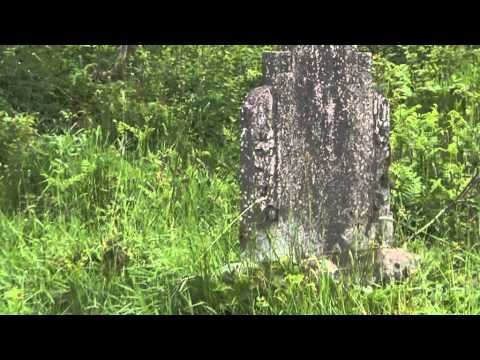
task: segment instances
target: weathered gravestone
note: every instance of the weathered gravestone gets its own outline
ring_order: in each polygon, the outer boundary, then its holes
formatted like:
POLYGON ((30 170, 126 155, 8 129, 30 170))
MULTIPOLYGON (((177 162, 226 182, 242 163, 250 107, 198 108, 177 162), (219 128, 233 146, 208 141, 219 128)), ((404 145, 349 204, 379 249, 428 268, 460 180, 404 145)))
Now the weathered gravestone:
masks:
POLYGON ((264 86, 254 89, 248 96, 241 112, 241 163, 242 219, 240 233, 241 246, 261 259, 270 259, 282 256, 322 256, 328 253, 367 249, 392 243, 393 226, 389 203, 389 106, 385 98, 375 91, 371 74, 371 56, 350 46, 297 45, 283 47, 282 51, 264 53, 264 86))

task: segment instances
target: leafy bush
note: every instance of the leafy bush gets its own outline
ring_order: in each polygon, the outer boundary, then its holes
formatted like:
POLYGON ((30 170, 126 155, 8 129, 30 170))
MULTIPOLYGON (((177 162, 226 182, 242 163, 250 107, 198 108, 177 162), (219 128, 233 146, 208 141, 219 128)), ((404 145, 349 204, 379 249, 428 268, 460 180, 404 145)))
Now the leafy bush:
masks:
MULTIPOLYGON (((392 109, 392 132, 391 143, 393 160, 392 177, 396 182, 393 192, 395 211, 399 216, 399 226, 405 225, 404 231, 415 228, 433 217, 460 193, 474 175, 480 164, 480 122, 479 117, 480 75, 477 64, 480 59, 480 48, 471 46, 385 46, 372 48, 375 53, 376 75, 381 89, 391 101, 392 109)), ((435 224, 432 235, 443 236, 459 240, 480 235, 472 224, 480 220, 475 220, 479 205, 479 197, 475 196, 461 204, 435 224)))
POLYGON ((38 113, 40 132, 60 131, 64 129, 101 126, 113 141, 117 136, 115 122, 120 121, 134 127, 155 129, 150 142, 154 145, 168 142, 177 146, 182 153, 193 147, 209 150, 213 146, 225 148, 230 157, 237 160, 237 148, 239 107, 245 95, 259 81, 261 54, 268 46, 139 46, 134 55, 128 59, 124 78, 114 79, 108 76, 115 62, 116 46, 28 46, 4 46, 0 55, 0 98, 4 98, 16 112, 38 113))
POLYGON ((35 128, 36 122, 36 118, 28 114, 19 114, 12 116, 5 112, 0 111, 0 195, 6 207, 16 206, 21 200, 20 195, 22 191, 32 180, 35 175, 35 168, 29 168, 27 159, 35 152, 34 147, 37 136, 37 132, 35 128))

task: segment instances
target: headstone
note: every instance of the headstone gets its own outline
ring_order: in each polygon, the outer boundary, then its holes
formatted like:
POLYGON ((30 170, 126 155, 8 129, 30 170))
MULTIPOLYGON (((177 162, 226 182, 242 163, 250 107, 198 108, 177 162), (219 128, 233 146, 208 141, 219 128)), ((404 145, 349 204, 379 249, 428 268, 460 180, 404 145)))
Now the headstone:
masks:
POLYGON ((241 111, 241 206, 243 215, 240 230, 241 246, 262 260, 286 256, 321 256, 333 252, 367 249, 375 245, 382 246, 391 244, 393 234, 393 225, 389 202, 388 168, 389 164, 389 106, 385 98, 375 91, 371 73, 371 55, 360 51, 352 46, 300 45, 283 47, 281 51, 265 53, 263 57, 264 85, 250 92, 241 111))

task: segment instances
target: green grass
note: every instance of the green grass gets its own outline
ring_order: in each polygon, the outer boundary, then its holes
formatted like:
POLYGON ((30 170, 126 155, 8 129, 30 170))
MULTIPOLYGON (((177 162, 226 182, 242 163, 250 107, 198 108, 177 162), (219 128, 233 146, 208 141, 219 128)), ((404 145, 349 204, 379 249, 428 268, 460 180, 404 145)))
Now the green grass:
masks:
POLYGON ((103 144, 94 130, 82 135, 66 134, 56 140, 64 150, 52 154, 45 164, 45 189, 40 197, 26 196, 30 199, 21 209, 0 212, 0 313, 7 314, 480 314, 480 289, 479 285, 480 249, 477 244, 460 239, 418 238, 408 243, 397 237, 397 243, 422 256, 421 269, 404 283, 381 285, 365 281, 359 271, 344 272, 337 284, 327 278, 312 280, 291 266, 280 276, 257 270, 227 283, 216 275, 223 265, 240 259, 238 240, 239 191, 236 172, 220 167, 213 171, 206 166, 201 156, 192 151, 191 155, 181 158, 174 148, 163 148, 154 153, 137 151, 125 152, 121 142, 115 146, 103 144), (77 151, 71 147, 76 140, 79 145, 77 151))

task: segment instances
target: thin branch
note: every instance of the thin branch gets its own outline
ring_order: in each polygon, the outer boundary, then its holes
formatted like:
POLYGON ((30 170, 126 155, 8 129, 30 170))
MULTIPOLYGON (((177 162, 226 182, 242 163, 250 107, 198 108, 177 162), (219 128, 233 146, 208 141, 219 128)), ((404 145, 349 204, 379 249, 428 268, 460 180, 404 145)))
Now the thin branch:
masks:
POLYGON ((117 58, 113 67, 111 71, 111 74, 115 77, 119 79, 123 79, 125 67, 127 62, 128 57, 133 55, 135 51, 137 46, 135 45, 121 45, 118 50, 118 53, 117 58))
POLYGON ((475 188, 478 183, 480 183, 480 174, 478 168, 475 174, 470 181, 466 186, 449 205, 440 211, 435 217, 419 230, 409 237, 407 241, 411 240, 423 232, 424 232, 431 226, 445 213, 450 210, 463 198, 474 188, 475 188))

